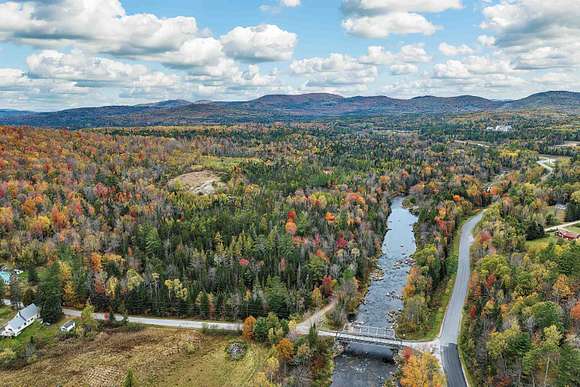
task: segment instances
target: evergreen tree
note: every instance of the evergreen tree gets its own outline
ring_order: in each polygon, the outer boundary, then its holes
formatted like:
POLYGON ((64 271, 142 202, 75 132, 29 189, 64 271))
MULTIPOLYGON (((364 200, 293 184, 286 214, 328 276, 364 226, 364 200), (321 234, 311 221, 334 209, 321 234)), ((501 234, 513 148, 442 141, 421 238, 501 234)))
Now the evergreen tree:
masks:
POLYGON ((285 285, 281 282, 280 278, 276 276, 268 278, 267 283, 265 290, 267 301, 269 308, 279 316, 288 316, 288 292, 285 285))
POLYGON ((3 300, 5 296, 5 285, 3 280, 1 278, 0 281, 0 300, 3 300))
POLYGON ((123 383, 122 387, 135 387, 138 385, 135 377, 132 370, 130 368, 127 372, 127 374, 123 382, 123 383))
POLYGON ((10 277, 10 302, 13 309, 18 309, 21 303, 21 290, 19 281, 18 277, 15 272, 12 272, 12 273, 10 277))
POLYGON ((200 314, 203 319, 208 318, 209 314, 210 305, 209 304, 209 298, 206 292, 202 292, 200 299, 200 314))
POLYGON ((28 282, 31 284, 37 284, 39 279, 38 276, 38 274, 34 265, 31 265, 28 270, 28 282))
POLYGON ((38 298, 40 310, 40 315, 43 320, 49 323, 53 323, 59 320, 62 314, 62 290, 59 265, 56 261, 49 268, 45 279, 41 283, 39 287, 38 298))
POLYGON ((265 342, 267 340, 268 336, 268 331, 269 329, 267 320, 263 317, 259 317, 254 325, 253 330, 254 337, 257 341, 261 342, 265 342))
POLYGON ((22 300, 24 305, 27 306, 31 304, 35 301, 35 294, 32 288, 31 289, 30 287, 26 289, 23 296, 23 300, 22 300))
POLYGON ((580 203, 577 203, 573 201, 572 201, 567 205, 566 209, 565 220, 569 222, 571 222, 580 219, 580 203))

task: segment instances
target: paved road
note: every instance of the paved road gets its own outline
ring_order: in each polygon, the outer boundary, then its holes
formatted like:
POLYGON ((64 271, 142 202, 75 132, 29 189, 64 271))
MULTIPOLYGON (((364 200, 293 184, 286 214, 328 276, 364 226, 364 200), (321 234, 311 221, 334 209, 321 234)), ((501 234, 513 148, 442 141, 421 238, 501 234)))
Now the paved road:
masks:
MULTIPOLYGON (((176 328, 201 329, 205 328, 212 329, 216 329, 232 331, 238 331, 242 329, 242 323, 211 322, 191 320, 171 319, 153 318, 133 316, 129 316, 127 321, 145 325, 152 325, 176 328)), ((63 312, 66 316, 75 317, 80 317, 81 311, 73 309, 63 308, 63 312)), ((105 313, 95 313, 94 318, 98 320, 105 320, 106 318, 105 313)), ((120 315, 116 315, 117 319, 123 318, 120 315)))
POLYGON ((537 161, 537 163, 543 167, 548 171, 548 175, 552 173, 554 169, 553 166, 556 161, 556 159, 550 158, 546 158, 544 157, 537 161))
POLYGON ((460 327, 460 321, 467 293, 468 283, 471 271, 470 262, 470 247, 474 240, 472 232, 483 216, 483 212, 481 212, 468 220, 463 226, 461 230, 459 249, 459 254, 458 269, 452 294, 444 319, 440 335, 441 344, 444 345, 451 343, 457 344, 460 327))
MULTIPOLYGON (((211 322, 191 320, 173 319, 153 318, 134 316, 129 316, 127 321, 145 325, 152 325, 175 328, 200 329, 206 328, 209 329, 217 329, 231 331, 241 331, 243 323, 211 322)), ((63 308, 63 315, 70 317, 81 317, 81 311, 67 308, 63 308)), ((94 318, 97 320, 106 320, 106 317, 104 313, 94 313, 94 318)), ((6 305, 10 305, 10 301, 6 299, 2 300, 6 305)), ((119 314, 115 314, 117 319, 121 319, 123 317, 119 314)))
POLYGON ((547 173, 542 176, 541 180, 544 181, 550 177, 554 170, 554 164, 556 163, 556 159, 544 157, 537 161, 537 164, 541 165, 542 167, 546 169, 547 173))
POLYGON ((554 231, 564 228, 565 228, 576 225, 576 224, 580 224, 580 220, 576 221, 575 221, 547 228, 543 231, 547 232, 554 231))
POLYGON ((460 387, 467 386, 463 372, 457 349, 458 339, 460 333, 462 313, 468 289, 468 283, 471 271, 470 248, 474 240, 472 233, 475 227, 481 219, 483 215, 483 211, 477 215, 469 219, 463 226, 461 230, 459 249, 459 257, 458 268, 452 295, 448 305, 442 326, 439 341, 441 350, 443 365, 447 378, 449 387, 460 387))
POLYGON ((307 334, 312 326, 315 325, 319 328, 321 324, 325 315, 336 306, 336 299, 335 299, 323 308, 317 311, 309 317, 299 324, 298 324, 296 328, 296 332, 300 334, 307 334))

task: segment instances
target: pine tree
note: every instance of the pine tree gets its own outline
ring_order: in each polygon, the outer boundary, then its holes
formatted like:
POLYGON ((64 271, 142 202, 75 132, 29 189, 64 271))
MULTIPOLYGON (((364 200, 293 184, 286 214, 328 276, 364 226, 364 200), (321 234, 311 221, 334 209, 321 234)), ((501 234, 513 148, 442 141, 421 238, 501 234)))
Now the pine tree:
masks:
POLYGON ((40 283, 38 296, 40 311, 40 315, 43 320, 49 323, 53 323, 59 320, 62 314, 62 291, 60 275, 60 269, 58 263, 54 262, 49 268, 46 278, 40 283))
POLYGON ((22 300, 24 305, 27 306, 31 304, 35 301, 35 295, 33 289, 29 287, 29 288, 26 289, 23 296, 23 300, 22 300))
POLYGON ((127 374, 123 382, 123 383, 122 387, 135 387, 138 385, 135 377, 132 370, 130 368, 127 372, 127 374))
POLYGON ((18 277, 15 272, 13 272, 10 277, 10 302, 13 309, 18 309, 21 303, 21 290, 19 281, 18 277))
POLYGON ((200 313, 202 318, 208 318, 210 309, 209 300, 209 298, 206 292, 202 292, 200 300, 200 313))
POLYGON ((28 282, 31 284, 37 284, 39 279, 38 276, 36 269, 34 265, 31 265, 28 270, 28 282))

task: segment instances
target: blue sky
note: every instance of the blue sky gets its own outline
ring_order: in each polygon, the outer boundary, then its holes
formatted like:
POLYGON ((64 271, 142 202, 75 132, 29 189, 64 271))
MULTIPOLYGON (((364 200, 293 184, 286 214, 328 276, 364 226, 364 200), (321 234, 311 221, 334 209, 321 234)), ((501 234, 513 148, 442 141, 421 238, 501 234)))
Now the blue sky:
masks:
POLYGON ((147 0, 32 0, 28 1, 0 1, 0 108, 47 110, 78 106, 140 103, 172 98, 226 100, 248 99, 271 93, 331 92, 346 95, 386 95, 405 98, 421 95, 449 95, 473 94, 491 98, 518 98, 534 92, 557 89, 579 90, 580 77, 580 11, 576 0, 318 0, 147 0))

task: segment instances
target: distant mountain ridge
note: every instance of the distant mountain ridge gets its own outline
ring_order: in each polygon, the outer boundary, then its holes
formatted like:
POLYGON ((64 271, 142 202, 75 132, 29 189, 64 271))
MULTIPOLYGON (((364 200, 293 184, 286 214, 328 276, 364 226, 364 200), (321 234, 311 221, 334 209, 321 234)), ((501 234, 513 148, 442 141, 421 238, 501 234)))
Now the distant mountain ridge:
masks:
POLYGON ((449 97, 424 96, 407 99, 397 99, 384 96, 357 97, 343 97, 335 94, 317 93, 294 95, 267 95, 253 100, 229 102, 171 100, 131 106, 110 106, 69 109, 55 112, 22 112, 10 110, 0 110, 0 124, 25 125, 47 127, 81 128, 86 127, 122 126, 181 125, 209 123, 263 122, 349 117, 366 117, 408 114, 456 114, 472 112, 534 110, 541 109, 580 114, 580 93, 564 91, 550 91, 535 94, 519 100, 499 101, 468 95, 449 97))

